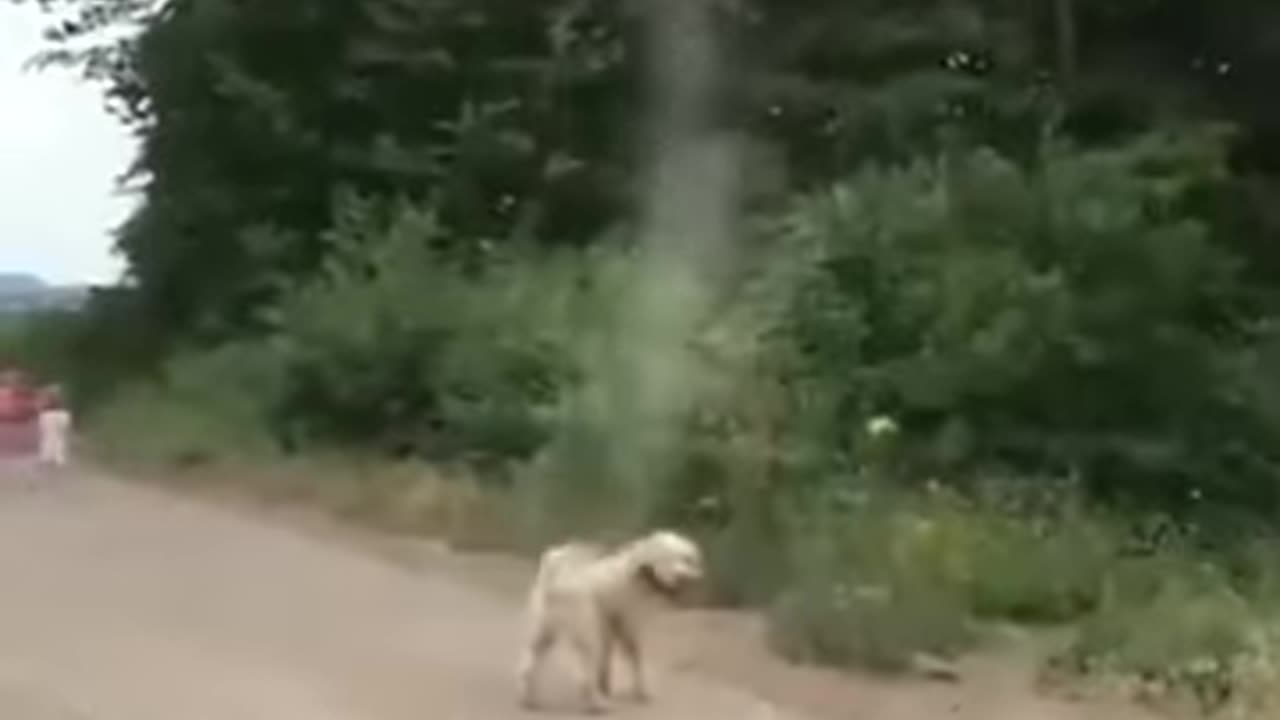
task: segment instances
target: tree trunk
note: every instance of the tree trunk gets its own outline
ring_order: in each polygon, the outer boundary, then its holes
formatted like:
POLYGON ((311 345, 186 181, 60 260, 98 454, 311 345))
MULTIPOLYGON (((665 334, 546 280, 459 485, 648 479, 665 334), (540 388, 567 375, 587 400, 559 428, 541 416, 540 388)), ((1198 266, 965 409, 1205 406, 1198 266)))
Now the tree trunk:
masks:
POLYGON ((1054 22, 1057 59, 1057 74, 1063 90, 1069 92, 1074 86, 1077 73, 1078 57, 1076 14, 1075 0, 1053 0, 1055 17, 1054 22))

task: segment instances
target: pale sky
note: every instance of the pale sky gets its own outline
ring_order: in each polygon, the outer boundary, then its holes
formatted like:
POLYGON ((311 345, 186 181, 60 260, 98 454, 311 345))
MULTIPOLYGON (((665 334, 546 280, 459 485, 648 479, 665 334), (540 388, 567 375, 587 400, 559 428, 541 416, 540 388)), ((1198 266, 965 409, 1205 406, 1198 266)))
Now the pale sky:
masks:
POLYGON ((0 272, 31 272, 51 282, 108 282, 119 278, 122 263, 110 253, 112 230, 126 217, 135 200, 115 192, 115 178, 128 167, 135 151, 132 139, 101 106, 101 88, 81 82, 73 72, 56 68, 43 71, 23 70, 23 63, 44 45, 40 35, 45 19, 29 5, 17 6, 0 0, 0 272))

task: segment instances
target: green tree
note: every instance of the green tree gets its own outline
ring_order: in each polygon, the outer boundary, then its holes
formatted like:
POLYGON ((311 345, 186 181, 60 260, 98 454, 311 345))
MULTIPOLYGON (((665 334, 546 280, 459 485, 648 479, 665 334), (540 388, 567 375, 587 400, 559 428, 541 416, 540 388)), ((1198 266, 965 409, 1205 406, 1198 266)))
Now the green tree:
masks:
MULTIPOLYGON (((162 327, 227 334, 247 326, 287 279, 308 275, 329 250, 319 236, 338 188, 432 197, 461 252, 483 256, 485 247, 522 237, 545 243, 584 243, 625 214, 642 156, 643 52, 634 20, 643 5, 592 0, 544 0, 522 3, 402 0, 366 0, 338 5, 305 0, 250 4, 219 0, 176 0, 158 5, 134 0, 39 0, 71 20, 54 23, 47 61, 73 64, 106 83, 109 101, 145 142, 132 176, 147 200, 119 238, 146 306, 162 327), (98 29, 133 22, 140 31, 109 42, 94 42, 98 29)), ((1223 235, 1264 268, 1280 262, 1257 234, 1273 232, 1276 222, 1265 198, 1276 170, 1276 108, 1265 83, 1280 59, 1268 36, 1280 13, 1262 0, 1126 3, 1085 0, 909 0, 905 2, 812 0, 793 3, 725 1, 724 25, 736 71, 725 89, 725 119, 774 149, 791 181, 806 184, 836 179, 868 159, 902 158, 956 143, 994 146, 1026 163, 1034 157, 1044 125, 1058 123, 1082 142, 1106 142, 1151 126, 1227 118, 1242 129, 1235 148, 1243 176, 1219 208, 1238 230, 1223 235)))

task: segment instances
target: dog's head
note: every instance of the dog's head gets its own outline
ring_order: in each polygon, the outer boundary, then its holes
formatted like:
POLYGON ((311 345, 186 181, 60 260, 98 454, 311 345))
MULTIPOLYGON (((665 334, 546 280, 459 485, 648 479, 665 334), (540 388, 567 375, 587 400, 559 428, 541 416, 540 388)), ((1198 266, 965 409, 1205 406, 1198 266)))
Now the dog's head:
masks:
POLYGON ((672 599, 680 597, 704 578, 703 556, 696 543, 681 534, 668 530, 659 530, 640 540, 635 547, 636 570, 641 581, 660 594, 672 599))

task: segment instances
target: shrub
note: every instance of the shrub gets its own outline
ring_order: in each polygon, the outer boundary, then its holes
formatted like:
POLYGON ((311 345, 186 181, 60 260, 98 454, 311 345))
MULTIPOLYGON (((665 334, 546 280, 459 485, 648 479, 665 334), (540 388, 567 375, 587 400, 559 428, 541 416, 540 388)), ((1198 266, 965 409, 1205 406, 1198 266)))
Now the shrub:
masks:
POLYGON ((386 218, 367 203, 350 202, 327 237, 334 249, 326 271, 288 292, 273 320, 275 340, 289 374, 278 415, 295 443, 374 448, 438 460, 468 459, 479 464, 529 458, 548 439, 548 412, 570 372, 562 295, 573 288, 575 267, 561 258, 492 258, 481 268, 466 268, 435 249, 447 232, 429 210, 405 205, 386 218))
POLYGON ((969 579, 967 591, 973 612, 980 617, 1035 623, 1059 623, 1073 621, 1093 610, 1100 601, 1107 570, 1120 551, 1122 535, 1118 523, 1096 507, 1087 507, 1074 486, 1050 477, 990 483, 977 501, 961 508, 961 521, 970 525, 976 538, 973 551, 981 564, 969 579), (1036 496, 1028 497, 1032 489, 1039 491, 1036 496))
POLYGON ((277 353, 265 343, 244 342, 206 351, 193 351, 176 357, 167 364, 159 380, 137 382, 118 392, 88 416, 89 432, 98 448, 112 457, 126 458, 167 465, 190 465, 218 460, 274 456, 278 451, 270 415, 273 400, 281 390, 283 369, 277 353))
POLYGON ((796 515, 787 533, 791 549, 785 593, 775 602, 771 615, 775 639, 788 656, 899 670, 917 652, 948 655, 974 641, 977 624, 987 620, 1062 623, 1086 617, 1102 600, 1110 566, 1121 550, 1121 535, 1109 519, 1088 510, 1069 494, 1054 492, 1060 504, 1051 511, 1027 502, 1011 503, 1010 495, 966 497, 936 485, 926 492, 898 490, 871 482, 845 479, 841 495, 827 496, 796 515))
POLYGON ((1188 694, 1204 710, 1217 710, 1228 704, 1239 691, 1246 672, 1263 647, 1258 632, 1262 626, 1251 604, 1212 565, 1195 563, 1178 554, 1117 563, 1109 573, 1108 588, 1100 608, 1082 624, 1076 641, 1055 663, 1081 674, 1104 678, 1129 678, 1141 694, 1155 700, 1174 700, 1188 694))
POLYGON ((775 601, 770 612, 770 637, 774 646, 788 658, 889 672, 907 669, 917 652, 948 656, 966 647, 974 637, 962 592, 966 557, 948 540, 941 539, 949 530, 933 525, 928 517, 876 502, 877 508, 866 506, 850 513, 798 513, 792 533, 791 572, 786 591, 775 601))
POLYGON ((853 586, 831 579, 809 578, 780 598, 771 610, 770 642, 783 656, 797 662, 809 662, 848 668, 853 667, 891 673, 909 671, 916 656, 921 653, 950 657, 973 641, 966 617, 948 598, 935 596, 915 588, 887 588, 872 586, 853 586))
POLYGON ((1261 440, 1251 393, 1236 391, 1234 355, 1250 335, 1236 288, 1238 265, 1188 205, 1189 192, 1215 183, 1220 167, 1211 142, 1195 134, 1155 135, 1121 148, 1081 151, 1049 143, 1034 166, 1026 169, 987 149, 959 152, 890 169, 871 167, 800 202, 782 219, 776 253, 795 265, 790 304, 772 331, 771 352, 794 397, 792 403, 817 434, 809 439, 833 454, 863 457, 868 438, 849 431, 876 415, 891 414, 902 426, 897 477, 976 477, 995 467, 1026 474, 1078 472, 1095 496, 1184 505, 1193 492, 1229 502, 1272 502, 1274 443, 1261 440))

